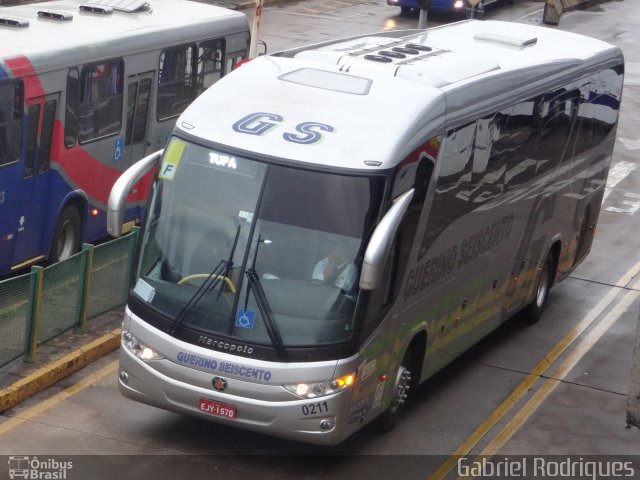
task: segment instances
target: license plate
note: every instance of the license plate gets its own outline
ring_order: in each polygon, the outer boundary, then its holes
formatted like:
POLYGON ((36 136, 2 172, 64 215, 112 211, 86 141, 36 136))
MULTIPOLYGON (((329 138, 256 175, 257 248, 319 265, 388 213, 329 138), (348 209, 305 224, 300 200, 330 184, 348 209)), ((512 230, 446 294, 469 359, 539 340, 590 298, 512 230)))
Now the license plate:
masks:
POLYGON ((204 398, 199 398, 199 409, 203 412, 213 415, 232 419, 236 417, 237 413, 237 406, 227 404, 204 398))

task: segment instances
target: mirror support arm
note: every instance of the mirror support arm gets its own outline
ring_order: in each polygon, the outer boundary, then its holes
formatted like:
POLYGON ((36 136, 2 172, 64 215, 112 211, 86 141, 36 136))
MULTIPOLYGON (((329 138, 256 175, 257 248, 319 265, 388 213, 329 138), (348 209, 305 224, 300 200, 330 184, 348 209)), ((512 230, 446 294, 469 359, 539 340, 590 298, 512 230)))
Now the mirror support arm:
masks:
POLYGON ((125 171, 117 180, 111 190, 108 202, 107 219, 107 230, 110 235, 114 237, 119 237, 122 233, 122 228, 127 199, 131 191, 138 182, 153 168, 157 165, 164 151, 160 150, 146 157, 137 162, 125 171))
POLYGON ((394 199, 394 203, 386 213, 375 229, 365 253, 359 285, 361 289, 368 290, 372 290, 376 288, 379 282, 384 266, 385 261, 389 253, 392 241, 414 195, 414 189, 412 188, 394 199))

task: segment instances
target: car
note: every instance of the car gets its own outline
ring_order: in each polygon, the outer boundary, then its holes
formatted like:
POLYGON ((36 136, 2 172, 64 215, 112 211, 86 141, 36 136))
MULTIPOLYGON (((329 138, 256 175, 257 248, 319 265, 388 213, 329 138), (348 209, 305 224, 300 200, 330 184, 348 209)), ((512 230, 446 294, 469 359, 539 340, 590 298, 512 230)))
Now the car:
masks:
MULTIPOLYGON (((428 10, 442 12, 457 13, 466 15, 468 17, 483 18, 485 6, 496 3, 500 1, 505 4, 512 4, 514 0, 482 0, 478 1, 468 0, 431 0, 431 4, 428 10)), ((420 0, 387 0, 387 5, 400 7, 401 13, 405 15, 420 9, 420 0)))

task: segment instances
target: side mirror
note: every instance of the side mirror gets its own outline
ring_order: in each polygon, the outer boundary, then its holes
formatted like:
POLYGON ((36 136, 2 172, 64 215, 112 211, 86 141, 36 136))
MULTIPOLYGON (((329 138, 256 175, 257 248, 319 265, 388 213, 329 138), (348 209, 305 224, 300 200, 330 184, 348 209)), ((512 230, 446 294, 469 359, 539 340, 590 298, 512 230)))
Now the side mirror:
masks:
POLYGON ((122 228, 127 199, 131 190, 148 172, 158 164, 159 160, 162 156, 164 150, 160 150, 138 161, 124 172, 115 183, 111 190, 108 202, 107 219, 107 230, 110 235, 114 237, 119 237, 122 233, 122 228))
POLYGON ((372 290, 376 288, 379 282, 393 239, 400 224, 414 195, 414 189, 410 189, 395 199, 393 204, 377 226, 366 249, 359 284, 360 288, 364 290, 372 290))

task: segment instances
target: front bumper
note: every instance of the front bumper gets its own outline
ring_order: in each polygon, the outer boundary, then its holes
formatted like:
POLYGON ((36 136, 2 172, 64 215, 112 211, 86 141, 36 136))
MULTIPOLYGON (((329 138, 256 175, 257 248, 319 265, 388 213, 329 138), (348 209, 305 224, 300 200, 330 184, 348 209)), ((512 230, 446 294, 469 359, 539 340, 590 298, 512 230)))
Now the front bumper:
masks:
POLYGON ((336 445, 346 437, 344 414, 347 410, 350 389, 329 396, 312 399, 282 400, 283 387, 256 384, 229 378, 230 390, 245 392, 242 396, 207 388, 200 377, 188 383, 180 379, 195 375, 207 376, 207 383, 214 376, 205 372, 198 372, 165 359, 146 363, 135 356, 123 346, 120 355, 119 389, 125 397, 160 408, 191 414, 210 421, 279 437, 322 445, 336 445), (235 418, 227 418, 202 412, 199 407, 201 399, 211 400, 236 407, 237 411, 235 418), (277 401, 264 400, 270 396, 269 389, 277 390, 277 401), (257 389, 263 389, 256 398, 245 394, 257 389), (168 370, 177 374, 168 376, 168 370))

